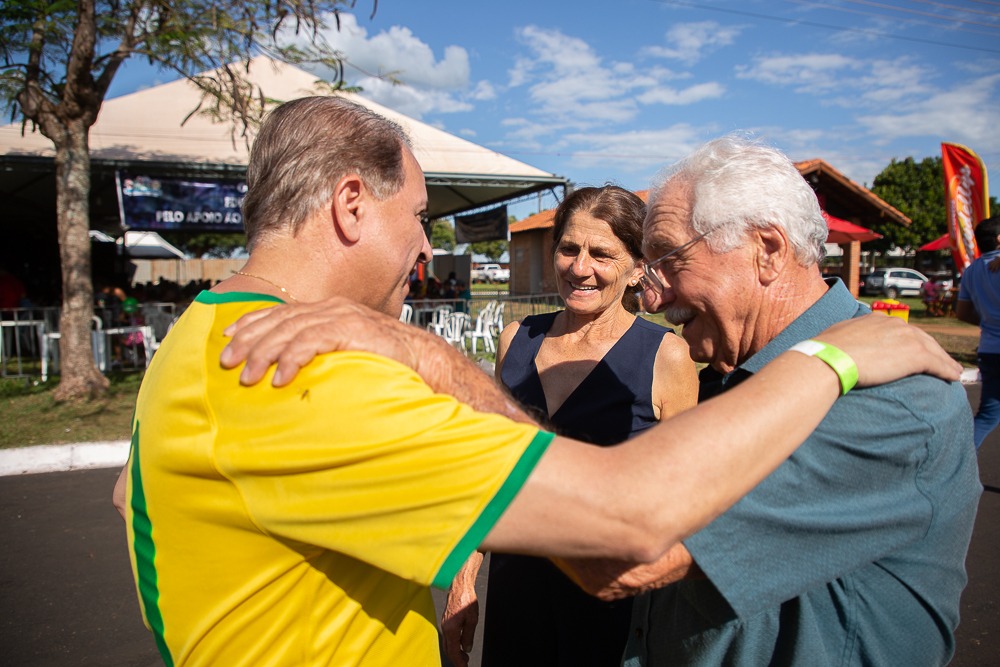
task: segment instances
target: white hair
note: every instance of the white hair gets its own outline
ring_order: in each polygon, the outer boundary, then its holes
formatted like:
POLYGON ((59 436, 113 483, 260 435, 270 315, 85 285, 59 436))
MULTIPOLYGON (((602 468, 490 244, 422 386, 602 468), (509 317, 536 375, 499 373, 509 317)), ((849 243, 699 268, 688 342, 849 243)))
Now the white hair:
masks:
POLYGON ((816 264, 826 255, 824 245, 829 232, 815 193, 790 160, 782 152, 741 134, 731 134, 710 141, 659 174, 650 192, 649 211, 653 209, 658 198, 671 186, 687 187, 691 193, 691 223, 696 233, 713 232, 705 239, 715 253, 730 252, 745 241, 746 233, 753 229, 775 226, 784 229, 798 262, 805 267, 816 264))

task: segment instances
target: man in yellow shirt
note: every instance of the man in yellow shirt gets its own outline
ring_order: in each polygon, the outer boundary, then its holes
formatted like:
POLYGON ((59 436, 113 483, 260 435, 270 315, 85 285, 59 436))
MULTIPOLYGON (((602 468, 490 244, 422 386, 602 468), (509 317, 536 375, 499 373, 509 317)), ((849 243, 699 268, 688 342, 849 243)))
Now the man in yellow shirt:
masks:
POLYGON ((243 270, 198 297, 160 347, 139 390, 130 455, 115 500, 125 512, 134 574, 144 616, 168 665, 433 665, 439 662, 430 585, 446 586, 474 548, 573 558, 609 557, 641 563, 667 558, 682 539, 713 519, 769 473, 808 435, 856 373, 864 385, 926 370, 954 380, 960 369, 928 338, 900 323, 862 321, 833 328, 817 338, 841 355, 836 369, 820 357, 793 352, 782 355, 747 383, 616 448, 596 448, 553 435, 533 424, 487 377, 454 352, 428 354, 429 346, 445 345, 433 337, 397 338, 394 331, 413 267, 432 255, 421 226, 428 201, 422 173, 402 129, 362 107, 331 97, 296 100, 277 108, 263 125, 251 151, 244 216, 251 256, 243 270), (345 323, 376 320, 385 327, 365 330, 364 346, 383 330, 396 359, 359 350, 325 354, 288 382, 244 386, 248 376, 219 365, 228 325, 283 301, 304 304, 291 319, 328 314, 328 299, 338 296, 360 305, 341 306, 345 323))

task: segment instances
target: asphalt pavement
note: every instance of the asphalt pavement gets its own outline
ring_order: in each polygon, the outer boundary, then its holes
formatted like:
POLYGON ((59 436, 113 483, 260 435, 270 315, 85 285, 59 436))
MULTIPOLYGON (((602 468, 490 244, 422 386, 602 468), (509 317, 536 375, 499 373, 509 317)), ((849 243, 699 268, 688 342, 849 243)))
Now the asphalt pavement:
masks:
MULTIPOLYGON (((161 665, 152 637, 142 624, 126 551, 124 525, 111 505, 110 498, 117 468, 93 469, 0 477, 0 533, 5 537, 0 557, 0 664, 24 667, 82 665, 134 667, 161 665)), ((967 561, 970 582, 963 596, 956 656, 951 664, 960 667, 994 667, 1000 664, 1000 468, 1000 430, 989 437, 979 453, 980 475, 985 488, 967 561)), ((973 406, 978 402, 978 385, 967 386, 973 406)), ((478 667, 481 632, 471 664, 478 667)), ((442 593, 434 593, 440 611, 442 593)), ((481 594, 485 579, 478 581, 481 594)))

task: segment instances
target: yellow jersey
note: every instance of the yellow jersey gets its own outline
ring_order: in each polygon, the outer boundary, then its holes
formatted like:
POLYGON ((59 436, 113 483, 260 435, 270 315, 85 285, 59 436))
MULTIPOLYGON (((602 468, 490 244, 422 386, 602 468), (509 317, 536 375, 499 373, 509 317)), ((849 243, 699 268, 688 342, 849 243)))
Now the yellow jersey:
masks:
POLYGON ((273 305, 278 300, 260 294, 203 292, 182 316, 151 362, 137 399, 128 472, 128 538, 141 609, 167 665, 387 665, 440 665, 435 617, 429 586, 445 587, 515 497, 554 435, 492 414, 479 413, 449 396, 434 393, 413 370, 373 353, 337 352, 320 356, 283 389, 271 387, 270 376, 253 388, 239 385, 239 369, 223 370, 218 359, 227 339, 221 331, 245 313, 273 305))

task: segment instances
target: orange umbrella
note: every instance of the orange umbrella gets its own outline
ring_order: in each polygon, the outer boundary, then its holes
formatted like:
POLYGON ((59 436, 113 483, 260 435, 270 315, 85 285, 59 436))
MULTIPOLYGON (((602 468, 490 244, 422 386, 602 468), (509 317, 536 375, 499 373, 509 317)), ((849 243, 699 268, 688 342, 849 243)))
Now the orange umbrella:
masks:
POLYGON ((829 230, 827 242, 831 243, 844 244, 856 241, 864 242, 874 240, 883 236, 869 229, 852 223, 829 214, 822 210, 822 214, 827 223, 829 230))

